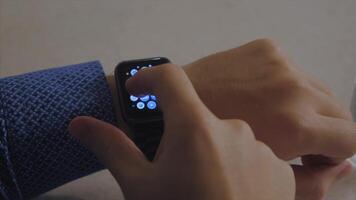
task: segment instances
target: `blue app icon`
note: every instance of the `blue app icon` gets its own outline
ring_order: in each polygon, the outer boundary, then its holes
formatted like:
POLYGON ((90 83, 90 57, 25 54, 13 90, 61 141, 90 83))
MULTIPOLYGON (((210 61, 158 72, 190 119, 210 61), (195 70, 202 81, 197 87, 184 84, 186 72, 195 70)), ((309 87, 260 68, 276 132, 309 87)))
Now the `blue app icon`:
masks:
POLYGON ((140 110, 144 108, 145 106, 146 105, 142 102, 138 102, 136 105, 139 110, 140 108, 140 110))
POLYGON ((154 95, 150 95, 150 98, 155 101, 156 101, 156 96, 154 95))
POLYGON ((152 101, 149 101, 147 104, 148 109, 151 109, 152 110, 156 108, 157 106, 156 102, 152 101))
POLYGON ((133 76, 139 71, 136 69, 132 69, 130 72, 131 76, 133 76))
POLYGON ((138 100, 138 97, 131 95, 130 96, 130 100, 134 102, 138 100))
POLYGON ((145 95, 147 96, 140 97, 140 100, 145 102, 149 100, 149 95, 145 95))

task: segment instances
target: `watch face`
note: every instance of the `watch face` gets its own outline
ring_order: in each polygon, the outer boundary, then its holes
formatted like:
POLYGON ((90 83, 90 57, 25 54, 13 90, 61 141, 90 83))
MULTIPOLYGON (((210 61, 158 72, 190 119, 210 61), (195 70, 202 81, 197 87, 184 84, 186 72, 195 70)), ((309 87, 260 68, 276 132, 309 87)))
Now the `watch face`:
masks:
POLYGON ((115 77, 117 85, 118 92, 120 99, 121 109, 124 119, 128 121, 139 122, 162 119, 162 114, 158 107, 157 102, 157 97, 153 94, 149 94, 142 96, 134 96, 128 93, 126 89, 125 84, 126 80, 133 76, 140 70, 144 68, 151 67, 162 64, 169 63, 168 59, 160 57, 155 57, 157 58, 152 58, 126 61, 119 63, 115 70, 115 77))

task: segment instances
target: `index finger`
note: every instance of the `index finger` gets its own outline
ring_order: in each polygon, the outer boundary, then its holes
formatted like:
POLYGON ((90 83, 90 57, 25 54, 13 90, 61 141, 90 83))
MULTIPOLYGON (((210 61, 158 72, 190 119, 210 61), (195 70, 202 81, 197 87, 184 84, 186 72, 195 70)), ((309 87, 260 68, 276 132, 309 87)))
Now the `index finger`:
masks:
POLYGON ((182 68, 172 64, 165 64, 154 67, 141 70, 134 76, 127 80, 126 85, 128 92, 134 95, 155 94, 157 98, 158 103, 164 115, 165 122, 171 119, 177 120, 182 119, 187 122, 196 120, 198 115, 205 115, 209 112, 198 96, 192 84, 182 68))
POLYGON ((320 154, 329 157, 334 158, 345 159, 349 157, 353 156, 356 151, 356 123, 344 119, 332 118, 333 117, 320 116, 318 121, 315 121, 315 123, 310 130, 316 138, 313 143, 313 153, 320 154))

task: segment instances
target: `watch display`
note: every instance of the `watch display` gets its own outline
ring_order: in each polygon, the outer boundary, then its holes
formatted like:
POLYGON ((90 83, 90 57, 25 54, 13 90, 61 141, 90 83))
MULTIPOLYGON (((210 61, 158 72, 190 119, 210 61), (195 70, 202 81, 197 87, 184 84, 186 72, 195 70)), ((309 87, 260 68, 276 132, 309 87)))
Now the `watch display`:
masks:
POLYGON ((156 58, 151 58, 135 60, 125 61, 118 64, 115 70, 115 77, 117 85, 118 92, 120 99, 121 108, 124 119, 131 122, 143 122, 147 121, 152 120, 162 119, 162 114, 158 106, 157 97, 153 94, 147 94, 143 96, 135 96, 128 93, 126 89, 125 84, 126 80, 133 76, 140 70, 144 68, 148 68, 163 64, 171 62, 167 58, 159 57, 154 57, 156 58))

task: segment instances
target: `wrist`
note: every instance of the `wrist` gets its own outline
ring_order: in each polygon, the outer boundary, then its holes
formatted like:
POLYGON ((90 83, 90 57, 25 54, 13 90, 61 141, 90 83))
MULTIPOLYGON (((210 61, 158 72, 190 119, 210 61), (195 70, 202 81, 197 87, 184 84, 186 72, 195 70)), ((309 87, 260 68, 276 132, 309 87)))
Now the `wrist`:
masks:
POLYGON ((111 93, 113 106, 117 121, 117 123, 118 127, 123 128, 125 128, 125 123, 122 117, 121 112, 121 107, 119 101, 117 92, 116 83, 114 75, 110 74, 106 76, 107 82, 111 93))

